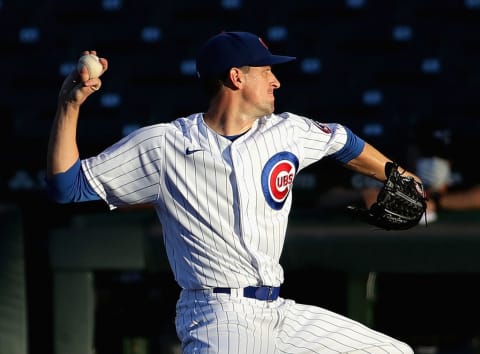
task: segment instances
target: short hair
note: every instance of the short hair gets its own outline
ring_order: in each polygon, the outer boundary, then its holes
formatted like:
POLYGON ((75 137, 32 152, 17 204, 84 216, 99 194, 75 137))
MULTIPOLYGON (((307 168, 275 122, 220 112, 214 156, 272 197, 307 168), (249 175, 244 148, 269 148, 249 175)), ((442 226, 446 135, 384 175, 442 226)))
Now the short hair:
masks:
MULTIPOLYGON (((229 80, 229 73, 230 69, 219 77, 214 78, 210 78, 201 80, 202 85, 209 99, 211 99, 217 95, 220 91, 223 86, 226 86, 227 80, 229 80)), ((250 71, 250 66, 243 66, 239 68, 242 72, 246 73, 250 71)))

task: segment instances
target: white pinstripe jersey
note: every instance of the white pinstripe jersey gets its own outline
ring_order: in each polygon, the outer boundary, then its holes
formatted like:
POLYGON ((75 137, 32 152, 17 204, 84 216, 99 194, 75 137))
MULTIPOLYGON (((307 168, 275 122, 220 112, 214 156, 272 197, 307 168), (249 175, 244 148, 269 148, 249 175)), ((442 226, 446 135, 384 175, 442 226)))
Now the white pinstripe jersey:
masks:
POLYGON ((336 152, 344 146, 347 138, 345 128, 339 124, 321 124, 310 119, 290 113, 275 114, 258 119, 247 133, 232 141, 211 130, 204 122, 202 113, 198 113, 172 122, 143 127, 113 145, 97 156, 82 160, 82 166, 89 182, 100 196, 113 208, 120 206, 142 203, 153 204, 161 222, 168 259, 177 281, 182 288, 195 289, 215 287, 236 288, 259 285, 279 286, 283 281, 283 270, 279 262, 284 241, 292 198, 291 188, 294 177, 302 169, 326 156, 336 152))

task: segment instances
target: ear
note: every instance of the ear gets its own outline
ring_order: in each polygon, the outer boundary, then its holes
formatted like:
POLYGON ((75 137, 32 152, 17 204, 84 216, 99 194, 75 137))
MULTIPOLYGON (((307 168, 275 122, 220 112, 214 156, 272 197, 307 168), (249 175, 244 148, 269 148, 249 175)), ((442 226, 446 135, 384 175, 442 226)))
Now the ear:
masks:
POLYGON ((231 82, 234 87, 239 88, 242 84, 244 81, 244 79, 245 73, 239 68, 234 67, 230 69, 229 73, 229 77, 231 82))

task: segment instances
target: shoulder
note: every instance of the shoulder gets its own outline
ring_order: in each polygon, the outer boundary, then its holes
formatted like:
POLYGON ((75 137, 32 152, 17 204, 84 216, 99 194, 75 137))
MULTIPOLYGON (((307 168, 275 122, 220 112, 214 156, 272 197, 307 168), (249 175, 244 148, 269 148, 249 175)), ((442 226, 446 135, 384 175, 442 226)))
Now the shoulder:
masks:
POLYGON ((137 129, 125 136, 122 140, 147 140, 151 138, 159 137, 164 135, 170 130, 174 129, 174 126, 170 123, 158 123, 156 124, 144 126, 137 129))
POLYGON ((328 135, 337 134, 346 134, 346 127, 341 124, 342 123, 332 122, 326 123, 312 118, 297 114, 289 112, 282 112, 284 113, 274 114, 270 117, 274 120, 273 121, 279 124, 283 123, 288 124, 293 128, 300 128, 301 130, 328 135))
POLYGON ((276 114, 272 114, 261 119, 260 123, 267 125, 280 125, 278 124, 284 125, 295 126, 306 127, 309 125, 310 119, 290 112, 283 112, 276 114))
POLYGON ((290 112, 281 112, 283 113, 273 114, 270 116, 274 117, 278 120, 284 121, 288 121, 293 123, 300 122, 305 122, 310 120, 309 118, 290 112))
POLYGON ((128 135, 130 138, 142 136, 143 137, 163 135, 176 134, 181 133, 185 135, 190 131, 193 126, 197 126, 199 117, 201 118, 201 114, 193 114, 189 116, 177 118, 172 121, 153 124, 147 126, 141 127, 137 129, 128 135))
POLYGON ((174 127, 184 135, 187 136, 191 134, 192 130, 197 131, 198 131, 198 127, 202 125, 203 123, 203 114, 201 113, 195 113, 185 117, 181 117, 176 119, 172 122, 172 126, 174 127))

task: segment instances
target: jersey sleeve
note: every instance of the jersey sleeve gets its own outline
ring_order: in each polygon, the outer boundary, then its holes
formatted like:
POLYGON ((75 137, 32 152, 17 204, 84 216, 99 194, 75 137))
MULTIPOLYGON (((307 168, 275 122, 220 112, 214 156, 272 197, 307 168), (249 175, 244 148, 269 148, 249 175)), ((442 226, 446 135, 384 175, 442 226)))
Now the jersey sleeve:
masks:
POLYGON ((99 196, 87 181, 86 177, 81 168, 80 160, 77 160, 66 172, 56 174, 46 179, 47 192, 50 198, 56 202, 63 204, 75 202, 84 202, 88 201, 99 200, 99 196))
POLYGON ((89 183, 98 195, 108 204, 110 209, 122 206, 152 203, 158 199, 160 174, 161 175, 164 149, 162 146, 164 130, 158 124, 139 129, 123 138, 96 156, 81 160, 84 172, 89 183))
POLYGON ((339 123, 323 123, 304 117, 296 117, 303 120, 306 127, 303 139, 303 144, 305 156, 303 165, 307 166, 321 159, 326 158, 333 160, 339 163, 344 164, 356 157, 361 153, 365 145, 365 141, 355 134, 347 127, 339 123))
POLYGON ((348 128, 344 127, 346 134, 347 138, 345 143, 343 147, 339 150, 331 155, 330 154, 330 158, 342 164, 345 164, 360 155, 363 150, 365 146, 365 141, 355 134, 348 128))

